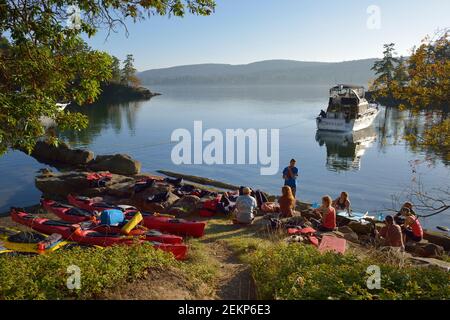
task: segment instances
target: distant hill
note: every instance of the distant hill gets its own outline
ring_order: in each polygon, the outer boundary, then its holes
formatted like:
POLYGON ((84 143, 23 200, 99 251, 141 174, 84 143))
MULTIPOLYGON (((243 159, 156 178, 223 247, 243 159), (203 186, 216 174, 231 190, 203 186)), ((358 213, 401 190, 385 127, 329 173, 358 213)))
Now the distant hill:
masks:
POLYGON ((138 76, 144 85, 205 85, 246 84, 250 85, 265 84, 297 84, 320 85, 331 85, 337 83, 349 83, 360 84, 366 86, 369 80, 374 77, 374 73, 370 70, 373 64, 376 59, 364 59, 337 63, 319 62, 309 62, 289 60, 270 60, 241 65, 219 64, 203 64, 179 66, 167 68, 147 70, 139 73, 138 76))

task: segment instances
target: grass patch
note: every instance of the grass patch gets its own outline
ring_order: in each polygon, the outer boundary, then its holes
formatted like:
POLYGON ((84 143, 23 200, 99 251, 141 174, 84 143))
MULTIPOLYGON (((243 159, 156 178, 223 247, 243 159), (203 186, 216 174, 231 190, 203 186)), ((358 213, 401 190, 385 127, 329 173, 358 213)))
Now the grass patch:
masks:
POLYGON ((171 255, 160 250, 156 250, 149 245, 145 244, 128 247, 124 246, 116 246, 103 249, 87 248, 75 248, 68 250, 60 250, 50 255, 30 256, 0 256, 0 299, 87 299, 94 298, 104 290, 138 278, 149 268, 164 268, 178 265, 178 263, 171 255), (73 264, 79 267, 81 272, 81 290, 69 290, 66 285, 69 274, 66 269, 73 264))
MULTIPOLYGON (((212 256, 205 244, 201 243, 198 239, 191 239, 188 241, 189 249, 189 253, 188 260, 178 263, 178 266, 182 272, 184 272, 191 280, 194 286, 198 288, 204 284, 213 284, 216 277, 220 266, 218 262, 212 256)), ((208 286, 210 292, 207 293, 210 294, 213 292, 213 286, 208 286)))
POLYGON ((450 299, 450 273, 437 268, 405 266, 400 269, 394 264, 381 263, 368 259, 361 259, 352 254, 340 255, 332 253, 321 254, 312 246, 296 244, 275 243, 269 246, 256 250, 248 257, 258 289, 261 298, 266 299, 402 299, 450 299), (379 265, 381 272, 381 289, 371 290, 367 288, 367 280, 370 275, 366 273, 367 267, 371 265, 379 265))

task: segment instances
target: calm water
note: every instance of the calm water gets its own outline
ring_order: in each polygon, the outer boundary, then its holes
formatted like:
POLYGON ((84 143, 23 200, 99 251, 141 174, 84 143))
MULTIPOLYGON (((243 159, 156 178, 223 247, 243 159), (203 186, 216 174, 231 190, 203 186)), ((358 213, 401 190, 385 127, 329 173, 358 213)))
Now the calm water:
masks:
MULTIPOLYGON (((164 94, 148 101, 118 105, 88 107, 82 110, 91 118, 88 130, 75 134, 66 132, 63 136, 75 146, 92 149, 96 154, 127 153, 140 160, 144 171, 163 169, 209 177, 239 185, 249 185, 277 194, 282 184, 281 171, 291 158, 297 159, 300 172, 298 195, 302 200, 316 202, 324 193, 335 197, 343 190, 348 191, 355 209, 373 212, 392 207, 392 196, 399 196, 403 201, 406 189, 420 179, 428 189, 448 186, 450 170, 436 157, 420 150, 414 150, 401 139, 406 128, 420 128, 423 119, 414 119, 394 109, 382 110, 373 127, 356 134, 346 136, 316 133, 314 117, 326 106, 328 87, 256 87, 246 88, 232 87, 222 88, 200 87, 153 87, 152 89, 164 94), (170 155, 174 144, 169 143, 173 129, 185 128, 192 132, 194 120, 202 120, 204 128, 232 129, 241 128, 280 128, 280 172, 273 176, 260 176, 259 165, 173 165, 170 155), (433 157, 433 162, 422 160, 433 157)), ((22 206, 36 203, 41 195, 34 187, 33 180, 36 170, 46 166, 19 152, 11 152, 0 159, 0 212, 12 206, 22 206)), ((425 225, 431 228, 437 225, 450 225, 449 216, 442 214, 425 220, 425 225)))

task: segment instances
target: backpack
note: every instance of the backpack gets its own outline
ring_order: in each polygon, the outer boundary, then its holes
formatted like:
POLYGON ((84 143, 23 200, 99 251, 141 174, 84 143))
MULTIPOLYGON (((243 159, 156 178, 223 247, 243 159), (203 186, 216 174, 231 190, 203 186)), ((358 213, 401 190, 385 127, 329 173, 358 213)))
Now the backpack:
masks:
POLYGON ((115 226, 119 225, 124 222, 125 217, 122 211, 117 209, 108 209, 101 212, 100 221, 102 225, 115 226))

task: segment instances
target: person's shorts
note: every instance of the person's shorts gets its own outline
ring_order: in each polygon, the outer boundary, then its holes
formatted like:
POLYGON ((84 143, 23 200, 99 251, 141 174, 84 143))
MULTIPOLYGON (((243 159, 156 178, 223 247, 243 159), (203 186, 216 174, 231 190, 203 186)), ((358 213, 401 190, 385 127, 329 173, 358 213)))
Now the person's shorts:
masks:
POLYGON ((420 242, 422 239, 422 237, 420 237, 414 234, 412 230, 408 229, 404 229, 403 232, 406 236, 407 239, 410 240, 417 242, 420 242))

